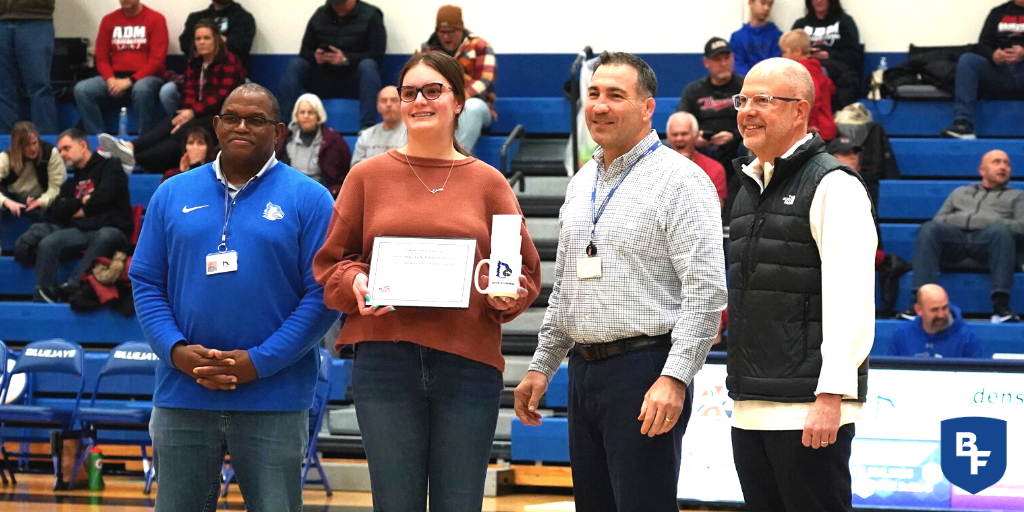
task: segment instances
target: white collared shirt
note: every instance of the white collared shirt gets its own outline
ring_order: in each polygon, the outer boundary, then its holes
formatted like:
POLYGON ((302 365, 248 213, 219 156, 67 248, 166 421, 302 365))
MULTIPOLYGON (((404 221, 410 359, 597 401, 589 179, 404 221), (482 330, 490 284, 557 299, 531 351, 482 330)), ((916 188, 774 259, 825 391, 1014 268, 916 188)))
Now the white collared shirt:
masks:
MULTIPOLYGON (((821 347, 822 364, 816 393, 842 394, 844 399, 857 399, 857 369, 869 354, 874 338, 874 256, 877 245, 877 235, 871 213, 871 203, 864 186, 854 177, 842 171, 827 173, 817 188, 810 207, 810 228, 821 258, 822 290, 822 321, 823 339, 821 347)), ((764 401, 735 401, 732 418, 734 426, 746 430, 801 430, 814 403, 784 403, 764 401)), ((772 164, 755 160, 742 169, 760 185, 762 193, 771 179, 774 169, 772 164)), ((845 401, 841 405, 841 424, 849 424, 861 418, 862 403, 845 401)), ((808 134, 782 156, 788 157, 813 136, 808 134)))
MULTIPOLYGON (((233 198, 241 189, 240 187, 230 183, 226 178, 221 170, 220 161, 222 153, 220 151, 212 164, 217 180, 227 187, 230 197, 233 198)), ((253 179, 259 178, 268 170, 279 163, 274 152, 258 173, 254 177, 253 179)))

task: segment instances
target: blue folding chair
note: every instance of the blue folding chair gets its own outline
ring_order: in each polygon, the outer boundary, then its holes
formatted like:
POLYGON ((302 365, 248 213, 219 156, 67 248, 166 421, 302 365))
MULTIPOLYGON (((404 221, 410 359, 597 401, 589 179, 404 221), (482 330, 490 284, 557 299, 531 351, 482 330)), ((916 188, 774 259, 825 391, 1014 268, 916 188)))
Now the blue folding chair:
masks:
MULTIPOLYGON (((147 432, 153 406, 147 403, 145 407, 132 406, 129 401, 120 406, 106 407, 96 407, 101 382, 106 377, 115 376, 138 375, 154 377, 159 359, 147 342, 132 341, 120 344, 112 349, 96 380, 89 405, 78 408, 76 416, 82 427, 83 435, 82 453, 76 461, 72 474, 77 474, 79 469, 85 462, 90 449, 97 444, 98 430, 107 430, 138 432, 147 432)), ((147 434, 143 440, 124 440, 104 439, 102 444, 136 445, 140 446, 145 481, 144 494, 150 492, 154 474, 154 469, 147 455, 146 447, 153 445, 147 434)), ((106 459, 128 459, 130 458, 113 456, 106 459)))
MULTIPOLYGON (((7 366, 8 350, 5 343, 0 339, 0 389, 4 388, 8 370, 7 366)), ((0 482, 5 486, 9 484, 6 474, 6 464, 3 464, 0 468, 0 482)), ((0 452, 3 452, 3 446, 0 442, 0 452)), ((5 452, 1 458, 6 458, 5 452)))
MULTIPOLYGON (((323 420, 327 410, 330 388, 330 377, 332 362, 332 356, 325 348, 319 347, 320 363, 313 404, 309 411, 309 439, 302 471, 302 483, 304 488, 307 483, 323 485, 327 496, 332 496, 333 492, 328 482, 316 450, 323 420), (308 473, 311 468, 315 468, 319 472, 320 480, 308 480, 308 473)), ((220 496, 227 497, 230 483, 234 478, 234 468, 224 463, 222 470, 223 489, 220 496)))
MULTIPOLYGON (((59 339, 32 342, 24 348, 15 365, 4 382, 0 397, 0 428, 9 427, 41 428, 63 431, 70 431, 75 423, 75 413, 80 403, 84 385, 84 355, 79 344, 59 339), (78 378, 78 388, 73 409, 37 405, 33 395, 34 387, 32 380, 27 382, 24 403, 19 405, 5 403, 13 374, 48 373, 67 374, 78 378)), ((18 453, 3 452, 3 463, 11 476, 12 482, 16 483, 8 455, 14 455, 25 459, 38 458, 24 449, 18 453)), ((54 490, 60 485, 60 450, 53 450, 52 458, 54 465, 54 490)), ((18 437, 23 443, 49 441, 27 431, 24 435, 18 437)), ((7 440, 0 436, 0 447, 7 440)))

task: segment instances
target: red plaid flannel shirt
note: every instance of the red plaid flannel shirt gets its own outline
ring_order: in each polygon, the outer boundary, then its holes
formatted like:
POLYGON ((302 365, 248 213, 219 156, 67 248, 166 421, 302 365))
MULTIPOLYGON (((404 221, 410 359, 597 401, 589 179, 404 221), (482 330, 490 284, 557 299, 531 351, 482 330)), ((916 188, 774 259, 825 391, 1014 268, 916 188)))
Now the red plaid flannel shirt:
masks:
POLYGON ((194 58, 188 65, 185 74, 183 108, 193 110, 197 116, 217 114, 224 101, 233 90, 245 82, 246 72, 239 59, 230 52, 225 50, 224 57, 221 61, 210 64, 206 70, 204 83, 200 85, 201 58, 194 58))

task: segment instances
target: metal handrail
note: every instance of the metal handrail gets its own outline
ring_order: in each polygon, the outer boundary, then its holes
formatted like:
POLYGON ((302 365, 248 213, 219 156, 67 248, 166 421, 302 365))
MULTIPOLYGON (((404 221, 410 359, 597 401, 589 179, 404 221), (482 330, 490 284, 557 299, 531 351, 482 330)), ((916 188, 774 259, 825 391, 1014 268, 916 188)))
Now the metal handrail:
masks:
POLYGON ((578 105, 580 97, 579 81, 578 74, 583 62, 592 58, 593 54, 592 48, 588 45, 577 55, 569 69, 568 86, 566 93, 567 98, 570 104, 570 144, 574 173, 579 167, 578 142, 578 133, 576 120, 579 110, 578 105))
MULTIPOLYGON (((517 124, 502 144, 500 152, 500 170, 506 177, 509 170, 508 157, 508 153, 512 145, 517 139, 525 139, 525 127, 521 124, 517 124)), ((514 186, 517 182, 520 187, 520 192, 525 191, 524 174, 520 171, 513 174, 508 180, 510 187, 514 186)), ((523 143, 520 140, 520 145, 523 143)))

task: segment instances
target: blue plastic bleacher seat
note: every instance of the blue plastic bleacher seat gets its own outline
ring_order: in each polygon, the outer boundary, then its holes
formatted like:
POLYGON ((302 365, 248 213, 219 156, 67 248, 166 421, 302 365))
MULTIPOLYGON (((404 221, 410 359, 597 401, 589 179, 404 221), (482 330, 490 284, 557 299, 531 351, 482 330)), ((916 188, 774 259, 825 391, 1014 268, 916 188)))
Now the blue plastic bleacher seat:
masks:
POLYGON ((547 417, 542 419, 540 426, 526 426, 517 418, 512 418, 511 429, 511 459, 517 461, 569 462, 568 422, 566 417, 547 417))
MULTIPOLYGON (((359 130, 359 121, 360 117, 358 100, 350 99, 336 99, 323 99, 322 101, 327 117, 326 125, 341 134, 356 134, 359 130)), ((282 113, 285 117, 290 116, 290 113, 282 113)), ((287 125, 291 119, 285 119, 284 121, 287 125)), ((354 149, 354 142, 349 146, 354 149)))
MULTIPOLYGON (((1019 323, 1013 324, 993 324, 988 322, 972 321, 968 323, 983 343, 987 352, 995 354, 1024 354, 1024 324, 1019 323)), ((907 325, 907 320, 877 320, 875 326, 875 337, 871 352, 872 357, 886 355, 889 349, 894 331, 902 325, 907 325)))
POLYGON ((978 183, 978 180, 969 181, 951 180, 882 180, 879 184, 878 217, 884 221, 893 220, 912 220, 921 221, 930 220, 939 210, 946 199, 956 187, 978 183))
MULTIPOLYGON (((953 120, 953 103, 948 101, 901 101, 883 100, 875 102, 866 99, 861 101, 871 113, 875 121, 880 122, 891 137, 908 136, 922 136, 937 137, 953 120)), ((978 105, 974 121, 976 134, 980 137, 1024 137, 1024 124, 1019 121, 1024 118, 1024 101, 1005 101, 981 100, 978 105)))
MULTIPOLYGON (((978 169, 982 156, 990 150, 998 149, 1005 151, 1013 162, 1024 162, 1024 140, 1010 139, 982 139, 966 140, 934 138, 930 139, 912 138, 891 138, 890 143, 903 177, 918 178, 950 178, 979 179, 978 169)), ((1016 174, 1014 178, 1024 177, 1016 174)))

